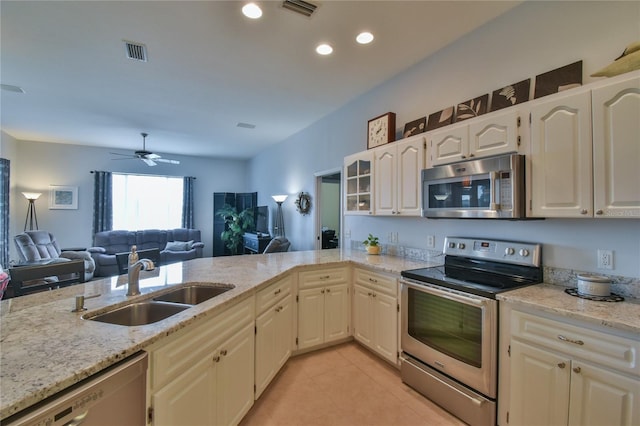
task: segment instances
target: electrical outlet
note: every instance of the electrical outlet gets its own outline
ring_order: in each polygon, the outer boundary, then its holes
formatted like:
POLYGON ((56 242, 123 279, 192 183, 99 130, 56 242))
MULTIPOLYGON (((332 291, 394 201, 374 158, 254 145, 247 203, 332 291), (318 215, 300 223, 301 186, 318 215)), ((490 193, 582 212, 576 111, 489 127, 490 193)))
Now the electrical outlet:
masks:
POLYGON ((610 270, 613 269, 613 251, 609 250, 597 249, 597 269, 606 269, 610 270))
POLYGON ((428 235, 427 238, 427 248, 435 248, 435 236, 433 235, 428 235))

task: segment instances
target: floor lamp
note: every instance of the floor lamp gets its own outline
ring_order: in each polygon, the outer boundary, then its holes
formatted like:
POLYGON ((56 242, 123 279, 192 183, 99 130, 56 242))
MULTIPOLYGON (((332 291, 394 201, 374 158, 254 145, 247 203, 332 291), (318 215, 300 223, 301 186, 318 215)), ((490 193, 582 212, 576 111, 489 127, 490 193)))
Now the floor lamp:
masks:
POLYGON ((29 230, 34 230, 34 220, 35 222, 35 228, 37 231, 38 227, 37 218, 35 206, 34 202, 41 196, 41 193, 22 192, 23 195, 29 202, 27 215, 25 220, 24 231, 28 230, 27 229, 27 221, 29 224, 29 230))
POLYGON ((288 195, 273 195, 272 197, 278 206, 277 208, 274 226, 274 237, 285 237, 285 230, 283 216, 282 208, 282 204, 286 199, 288 195))

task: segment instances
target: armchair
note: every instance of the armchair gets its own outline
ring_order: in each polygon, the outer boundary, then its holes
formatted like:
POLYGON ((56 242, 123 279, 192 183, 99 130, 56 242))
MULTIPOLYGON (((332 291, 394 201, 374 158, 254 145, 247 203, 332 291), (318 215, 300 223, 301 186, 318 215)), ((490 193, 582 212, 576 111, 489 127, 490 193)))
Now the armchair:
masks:
POLYGON ((24 263, 41 264, 62 262, 66 262, 70 260, 83 260, 85 267, 84 281, 92 280, 95 269, 95 263, 89 252, 85 251, 62 251, 53 235, 46 231, 35 230, 37 231, 27 231, 14 237, 14 240, 20 260, 24 263))

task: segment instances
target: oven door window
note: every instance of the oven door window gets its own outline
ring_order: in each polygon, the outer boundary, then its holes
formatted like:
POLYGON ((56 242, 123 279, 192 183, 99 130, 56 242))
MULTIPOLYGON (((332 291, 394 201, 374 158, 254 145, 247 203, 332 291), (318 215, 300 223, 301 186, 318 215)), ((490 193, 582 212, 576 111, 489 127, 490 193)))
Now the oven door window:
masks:
POLYGON ((488 174, 460 177, 431 182, 428 185, 429 208, 448 209, 488 209, 490 205, 491 180, 488 174))
POLYGON ((409 288, 408 292, 408 333, 411 337, 432 348, 461 361, 481 369, 482 363, 482 333, 483 311, 481 307, 466 304, 409 288))

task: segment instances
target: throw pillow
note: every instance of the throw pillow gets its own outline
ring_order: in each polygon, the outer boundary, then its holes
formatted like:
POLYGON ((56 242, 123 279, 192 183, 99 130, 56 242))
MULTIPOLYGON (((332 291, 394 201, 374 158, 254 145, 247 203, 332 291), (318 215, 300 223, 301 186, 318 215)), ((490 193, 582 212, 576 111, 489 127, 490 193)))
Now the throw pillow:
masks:
POLYGON ((166 243, 165 250, 170 251, 184 251, 188 250, 187 247, 188 242, 178 241, 170 241, 166 243))
POLYGON ((187 240, 186 246, 186 250, 188 251, 193 249, 194 240, 189 240, 188 242, 187 240))

